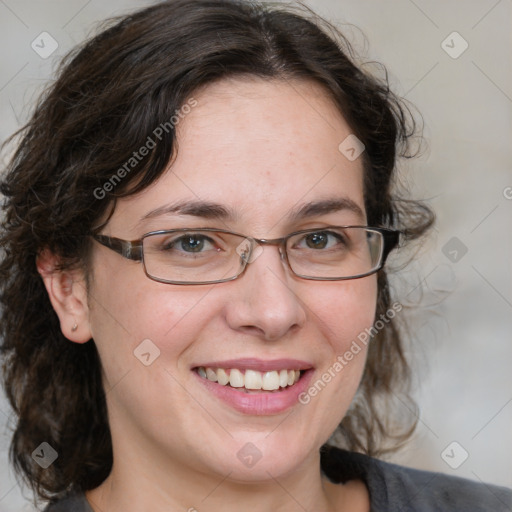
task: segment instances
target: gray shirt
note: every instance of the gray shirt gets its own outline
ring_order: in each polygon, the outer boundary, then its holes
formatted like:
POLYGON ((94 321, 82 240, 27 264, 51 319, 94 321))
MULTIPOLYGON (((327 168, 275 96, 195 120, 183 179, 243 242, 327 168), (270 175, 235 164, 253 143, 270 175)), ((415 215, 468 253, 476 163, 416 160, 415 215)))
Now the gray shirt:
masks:
MULTIPOLYGON (((381 461, 377 459, 332 447, 328 447, 321 450, 321 465, 323 473, 334 483, 342 483, 352 479, 360 479, 364 481, 369 491, 372 512, 512 512, 512 490, 506 488, 473 481, 439 473, 417 470, 381 461)), ((73 494, 48 506, 44 512, 94 512, 82 494, 73 494)))

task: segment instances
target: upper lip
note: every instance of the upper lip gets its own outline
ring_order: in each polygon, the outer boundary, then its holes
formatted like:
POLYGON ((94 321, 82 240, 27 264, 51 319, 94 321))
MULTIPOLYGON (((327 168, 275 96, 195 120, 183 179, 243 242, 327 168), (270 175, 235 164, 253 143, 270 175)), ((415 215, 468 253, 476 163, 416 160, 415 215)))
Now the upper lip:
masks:
POLYGON ((206 368, 217 368, 230 369, 234 368, 242 370, 253 370, 263 372, 286 369, 293 370, 307 370, 313 368, 312 364, 302 360, 288 358, 269 360, 264 360, 256 358, 238 358, 240 359, 235 359, 219 361, 215 361, 198 364, 193 366, 193 368, 203 367, 206 368))

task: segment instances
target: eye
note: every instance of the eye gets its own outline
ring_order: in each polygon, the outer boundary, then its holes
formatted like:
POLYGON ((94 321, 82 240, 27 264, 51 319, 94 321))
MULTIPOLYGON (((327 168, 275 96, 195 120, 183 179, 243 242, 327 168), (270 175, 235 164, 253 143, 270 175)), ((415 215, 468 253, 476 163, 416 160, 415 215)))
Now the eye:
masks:
POLYGON ((162 251, 168 251, 172 249, 184 252, 197 253, 206 252, 202 249, 215 250, 213 239, 205 235, 197 234, 186 234, 173 239, 166 240, 162 245, 162 251))
POLYGON ((303 236, 299 243, 305 242, 307 247, 306 248, 319 250, 326 249, 330 249, 337 245, 341 243, 342 246, 346 246, 347 242, 346 238, 340 233, 338 233, 331 231, 318 231, 303 235, 303 236))

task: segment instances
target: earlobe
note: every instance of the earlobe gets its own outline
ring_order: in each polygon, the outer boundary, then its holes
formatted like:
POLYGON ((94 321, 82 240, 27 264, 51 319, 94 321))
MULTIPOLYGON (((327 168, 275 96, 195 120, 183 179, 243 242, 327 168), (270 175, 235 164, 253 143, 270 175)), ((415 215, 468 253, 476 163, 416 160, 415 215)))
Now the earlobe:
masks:
POLYGON ((59 318, 62 332, 66 338, 77 343, 84 343, 92 339, 89 321, 89 313, 85 280, 82 271, 78 269, 69 269, 63 270, 59 269, 59 258, 47 249, 43 249, 39 254, 36 260, 37 269, 43 280, 52 305, 59 318))

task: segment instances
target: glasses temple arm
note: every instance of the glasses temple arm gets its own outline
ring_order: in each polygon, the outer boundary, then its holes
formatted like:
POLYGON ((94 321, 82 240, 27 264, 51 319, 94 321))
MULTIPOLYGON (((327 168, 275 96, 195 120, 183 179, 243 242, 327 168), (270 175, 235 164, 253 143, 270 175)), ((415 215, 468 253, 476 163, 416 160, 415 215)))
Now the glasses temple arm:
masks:
POLYGON ((142 241, 138 240, 133 242, 122 240, 117 238, 104 235, 93 235, 93 238, 103 245, 109 248, 127 259, 138 261, 142 260, 142 241))

